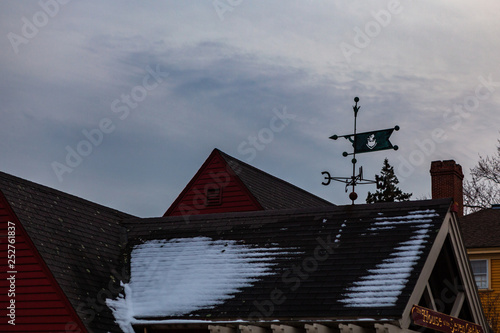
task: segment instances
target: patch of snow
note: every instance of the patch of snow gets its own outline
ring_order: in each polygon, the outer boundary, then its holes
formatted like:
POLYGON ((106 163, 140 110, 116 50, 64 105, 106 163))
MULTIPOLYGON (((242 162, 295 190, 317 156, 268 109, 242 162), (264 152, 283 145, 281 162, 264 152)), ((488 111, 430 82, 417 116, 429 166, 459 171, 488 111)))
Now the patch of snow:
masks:
POLYGON ((409 213, 410 215, 417 214, 434 214, 432 215, 437 216, 437 214, 435 214, 435 210, 431 209, 426 209, 428 210, 421 210, 410 212, 409 213))
POLYGON ((115 322, 117 323, 124 333, 135 333, 132 327, 131 322, 133 315, 133 311, 131 302, 131 298, 126 299, 125 296, 132 293, 131 292, 129 285, 121 283, 121 286, 124 288, 125 295, 124 295, 120 295, 116 300, 106 299, 106 305, 111 309, 113 313, 115 318, 115 322))
MULTIPOLYGON (((346 297, 339 302, 345 303, 347 307, 385 307, 394 306, 397 300, 407 283, 414 266, 420 258, 423 249, 429 236, 431 218, 437 216, 433 210, 428 210, 424 211, 415 211, 406 216, 376 218, 377 222, 373 224, 377 226, 384 225, 394 229, 398 224, 418 223, 418 229, 414 230, 409 240, 400 243, 394 248, 394 252, 374 269, 368 270, 369 275, 364 276, 358 281, 354 282, 352 286, 347 288, 347 293, 342 295, 346 297)), ((377 227, 368 229, 370 230, 375 229, 380 230, 388 227, 377 227)))
POLYGON ((107 300, 108 307, 112 310, 116 320, 125 333, 133 332, 131 325, 137 317, 173 316, 186 314, 204 308, 211 308, 231 298, 243 288, 251 286, 262 277, 273 274, 272 267, 276 264, 275 257, 297 253, 277 247, 267 248, 260 248, 240 244, 232 240, 214 240, 204 237, 164 240, 153 240, 134 247, 131 254, 131 278, 129 283, 124 285, 125 294, 114 300, 107 300))
POLYGON ((394 226, 386 226, 382 227, 374 227, 366 229, 369 231, 373 231, 388 230, 393 229, 396 227, 394 226))
POLYGON ((335 237, 335 238, 334 242, 336 243, 340 242, 340 238, 343 230, 341 229, 347 226, 346 225, 344 222, 341 226, 342 227, 338 230, 338 234, 335 237))
POLYGON ((429 224, 422 224, 424 225, 412 226, 412 228, 419 228, 413 232, 417 234, 419 233, 426 234, 428 228, 431 228, 431 225, 429 224))

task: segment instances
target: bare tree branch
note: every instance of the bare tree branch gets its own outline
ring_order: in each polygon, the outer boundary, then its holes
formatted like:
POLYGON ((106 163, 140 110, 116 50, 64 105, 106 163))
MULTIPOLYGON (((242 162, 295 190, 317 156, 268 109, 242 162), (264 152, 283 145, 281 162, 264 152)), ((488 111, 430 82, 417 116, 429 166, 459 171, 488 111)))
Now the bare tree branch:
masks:
POLYGON ((471 180, 466 180, 463 187, 464 197, 464 205, 467 214, 483 209, 489 208, 493 204, 500 203, 500 140, 498 140, 499 144, 497 147, 497 154, 493 156, 480 157, 480 159, 475 167, 471 169, 471 180))

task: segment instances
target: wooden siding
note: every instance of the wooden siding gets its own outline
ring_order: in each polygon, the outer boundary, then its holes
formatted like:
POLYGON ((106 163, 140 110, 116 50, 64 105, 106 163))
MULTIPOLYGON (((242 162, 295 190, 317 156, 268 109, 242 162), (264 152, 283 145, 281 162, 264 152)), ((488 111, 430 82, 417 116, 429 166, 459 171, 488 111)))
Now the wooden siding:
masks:
POLYGON ((490 272, 491 289, 498 293, 500 292, 500 259, 496 258, 498 259, 490 259, 490 265, 491 263, 490 272))
POLYGON ((48 269, 20 223, 0 191, 0 332, 87 332, 79 318, 48 269), (9 324, 11 318, 7 317, 11 310, 7 309, 12 300, 15 300, 15 325, 9 324), (9 248, 10 243, 10 249, 15 251, 15 261, 8 262, 8 254, 14 254, 9 248), (11 284, 8 277, 15 277, 15 288, 11 290, 11 284), (13 235, 13 226, 15 230, 15 239, 13 235), (16 266, 9 267, 9 263, 16 266))
POLYGON ((262 207, 220 155, 217 151, 214 151, 205 162, 197 173, 167 211, 164 216, 173 216, 205 214, 227 212, 237 212, 262 210, 262 207), (218 188, 221 192, 221 203, 217 205, 207 205, 206 198, 207 189, 218 188))
POLYGON ((473 250, 469 250, 469 258, 472 260, 479 259, 488 260, 489 289, 480 289, 479 294, 484 313, 494 332, 500 332, 500 254, 497 249, 472 249, 473 250), (486 251, 482 253, 482 250, 486 251))

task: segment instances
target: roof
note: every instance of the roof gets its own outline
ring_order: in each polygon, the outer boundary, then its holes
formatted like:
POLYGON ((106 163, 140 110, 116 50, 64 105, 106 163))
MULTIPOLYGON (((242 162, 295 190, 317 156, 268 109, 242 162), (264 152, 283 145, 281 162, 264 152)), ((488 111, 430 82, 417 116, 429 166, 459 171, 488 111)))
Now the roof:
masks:
POLYGON ((463 233, 463 237, 466 248, 500 247, 500 209, 489 208, 464 216, 459 219, 460 226, 463 233))
POLYGON ((89 309, 94 307, 88 299, 96 301, 93 311, 97 319, 87 322, 88 328, 97 331, 106 331, 116 328, 112 313, 95 299, 101 290, 113 294, 108 285, 114 276, 121 276, 121 258, 123 239, 120 235, 124 234, 119 221, 133 216, 83 199, 60 191, 0 172, 0 190, 4 195, 43 259, 80 318, 88 317, 89 309))
POLYGON ((265 320, 278 319, 283 320, 353 318, 400 318, 412 292, 439 229, 450 206, 450 199, 310 208, 290 210, 202 215, 195 216, 187 222, 181 217, 172 217, 124 220, 128 230, 131 279, 125 282, 125 295, 107 304, 113 309, 123 328, 132 322, 143 323, 149 320, 265 320), (153 293, 157 299, 166 301, 155 304, 149 301, 153 293))
POLYGON ((214 149, 220 154, 251 193, 265 210, 278 209, 291 209, 299 207, 303 207, 334 206, 334 204, 326 200, 312 194, 290 183, 269 174, 259 169, 237 159, 217 149, 214 149))

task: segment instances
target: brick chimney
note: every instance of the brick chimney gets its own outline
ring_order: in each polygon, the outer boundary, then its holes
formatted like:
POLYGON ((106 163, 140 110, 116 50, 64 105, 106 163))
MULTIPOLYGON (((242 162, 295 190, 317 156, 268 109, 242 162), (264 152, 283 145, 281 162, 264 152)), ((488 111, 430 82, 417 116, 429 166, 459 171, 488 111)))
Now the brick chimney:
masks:
POLYGON ((432 199, 445 198, 453 198, 454 202, 454 209, 457 213, 459 217, 463 216, 463 186, 462 181, 464 177, 461 166, 453 160, 448 160, 444 161, 435 161, 431 162, 431 169, 430 169, 432 189, 432 199))

